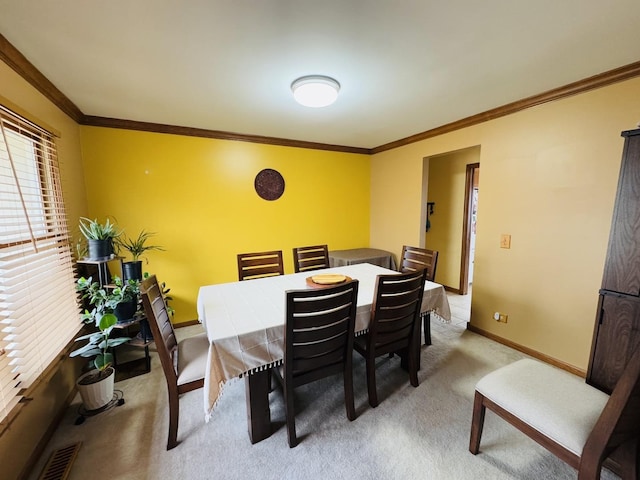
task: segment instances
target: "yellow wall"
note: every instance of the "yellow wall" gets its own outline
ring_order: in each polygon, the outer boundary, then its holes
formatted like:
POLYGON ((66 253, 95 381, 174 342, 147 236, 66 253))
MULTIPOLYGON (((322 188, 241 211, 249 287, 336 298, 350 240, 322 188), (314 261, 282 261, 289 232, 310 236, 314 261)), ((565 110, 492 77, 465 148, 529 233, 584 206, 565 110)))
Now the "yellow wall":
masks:
POLYGON ((95 127, 82 127, 82 141, 89 209, 92 217, 113 216, 128 235, 136 236, 141 228, 156 233, 152 243, 162 245, 166 250, 149 252, 146 270, 155 274, 171 288, 177 322, 197 319, 196 296, 201 285, 237 280, 236 254, 246 252, 283 249, 286 273, 293 273, 292 249, 298 246, 327 243, 331 250, 369 245, 369 156, 276 146, 95 127), (253 189, 256 173, 265 168, 277 169, 285 179, 284 195, 276 201, 262 200, 253 189))
MULTIPOLYGON (((77 223, 78 216, 86 213, 86 204, 78 125, 33 88, 5 64, 0 61, 0 104, 10 108, 59 136, 56 140, 61 172, 61 178, 67 212, 72 223, 77 223)), ((0 434, 0 462, 3 478, 10 479, 17 478, 28 464, 36 446, 59 413, 66 405, 66 400, 73 392, 75 387, 74 383, 79 371, 79 363, 66 358, 54 373, 53 377, 45 380, 28 392, 30 400, 20 411, 18 415, 6 430, 0 434)))
POLYGON ((371 245, 399 253, 402 244, 418 242, 421 214, 421 186, 423 158, 478 145, 481 149, 481 175, 471 323, 481 329, 583 369, 587 367, 598 291, 601 281, 623 144, 620 132, 634 128, 640 119, 640 77, 618 84, 536 107, 502 118, 378 154, 372 157, 371 212, 371 245), (499 238, 502 233, 512 234, 511 250, 499 249, 499 238), (494 311, 509 314, 509 323, 500 324, 491 319, 494 311))
POLYGON ((480 149, 476 147, 429 158, 426 167, 429 171, 428 178, 428 201, 435 203, 434 214, 430 216, 431 229, 425 236, 425 247, 439 252, 435 281, 453 289, 458 290, 460 286, 460 274, 462 255, 462 241, 464 218, 464 208, 466 177, 466 165, 479 162, 480 149))

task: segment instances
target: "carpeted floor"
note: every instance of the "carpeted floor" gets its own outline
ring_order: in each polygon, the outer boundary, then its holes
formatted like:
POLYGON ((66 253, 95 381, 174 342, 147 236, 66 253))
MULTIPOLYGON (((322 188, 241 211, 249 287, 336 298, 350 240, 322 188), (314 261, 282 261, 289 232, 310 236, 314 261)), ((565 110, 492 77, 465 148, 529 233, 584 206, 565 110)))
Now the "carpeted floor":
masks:
MULTIPOLYGON (((94 417, 88 417, 83 425, 74 425, 80 403, 79 397, 70 408, 32 476, 35 480, 52 450, 81 441, 82 445, 69 479, 281 479, 302 480, 325 479, 555 479, 576 479, 576 471, 488 411, 480 453, 474 457, 468 450, 469 430, 475 381, 486 373, 522 357, 520 353, 465 330, 463 324, 432 322, 433 345, 422 349, 422 369, 419 373, 420 387, 411 387, 397 357, 379 359, 377 370, 379 405, 375 410, 367 402, 364 361, 354 353, 354 373, 357 419, 351 423, 346 419, 341 377, 334 377, 298 389, 296 426, 301 443, 292 450, 287 445, 283 399, 278 389, 270 395, 273 432, 270 438, 251 446, 247 432, 244 381, 235 381, 228 385, 209 423, 204 422, 202 389, 181 396, 180 407, 179 446, 169 452, 165 450, 168 425, 166 387, 157 356, 153 352, 152 373, 116 383, 116 388, 123 391, 126 403, 94 417)), ((197 332, 197 326, 176 330, 181 337, 197 332)), ((603 479, 618 478, 606 470, 603 479)))

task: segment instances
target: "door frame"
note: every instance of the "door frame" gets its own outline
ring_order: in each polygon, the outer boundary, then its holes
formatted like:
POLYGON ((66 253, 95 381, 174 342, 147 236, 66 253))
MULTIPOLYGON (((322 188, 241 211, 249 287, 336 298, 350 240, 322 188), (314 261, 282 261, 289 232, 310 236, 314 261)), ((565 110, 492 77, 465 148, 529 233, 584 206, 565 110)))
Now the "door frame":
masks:
POLYGON ((466 165, 465 186, 465 193, 463 225, 462 240, 462 248, 460 278, 459 292, 462 296, 468 294, 469 278, 470 253, 471 245, 471 235, 473 204, 474 177, 476 173, 476 170, 480 168, 480 162, 466 165))

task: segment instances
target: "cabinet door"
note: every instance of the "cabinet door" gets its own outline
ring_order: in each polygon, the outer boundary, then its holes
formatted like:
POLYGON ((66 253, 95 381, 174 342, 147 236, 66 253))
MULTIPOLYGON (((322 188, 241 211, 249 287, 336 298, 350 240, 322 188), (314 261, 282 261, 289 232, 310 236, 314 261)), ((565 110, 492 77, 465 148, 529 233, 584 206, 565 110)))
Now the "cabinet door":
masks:
POLYGON ((627 132, 624 149, 614 212, 609 242, 607 258, 604 271, 602 289, 638 296, 640 293, 640 130, 627 132))
POLYGON ((632 297, 612 294, 601 294, 599 302, 599 308, 593 342, 591 359, 586 382, 606 392, 611 393, 633 352, 640 347, 640 299, 632 297))

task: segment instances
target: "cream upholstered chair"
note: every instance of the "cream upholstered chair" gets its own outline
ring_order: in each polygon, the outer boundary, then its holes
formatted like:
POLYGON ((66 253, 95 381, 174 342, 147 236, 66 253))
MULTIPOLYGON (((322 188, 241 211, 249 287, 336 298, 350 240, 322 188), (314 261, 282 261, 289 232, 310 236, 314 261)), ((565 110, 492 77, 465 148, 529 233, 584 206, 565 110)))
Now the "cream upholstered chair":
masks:
POLYGON ((314 246, 298 247, 293 249, 294 267, 295 273, 325 268, 329 268, 328 245, 316 245, 314 246))
POLYGON ((169 429, 167 445, 167 450, 174 448, 178 444, 177 439, 179 412, 179 395, 203 387, 209 342, 205 333, 186 338, 178 342, 156 277, 153 275, 141 281, 140 290, 146 316, 150 327, 165 376, 168 390, 169 402, 169 429))
POLYGON ((486 407, 533 439, 564 461, 578 470, 578 480, 599 479, 603 462, 613 452, 626 460, 621 473, 623 478, 636 479, 638 471, 638 439, 640 435, 640 349, 628 363, 611 396, 587 384, 581 378, 559 369, 535 360, 523 359, 501 368, 483 377, 476 386, 469 450, 474 454, 478 454, 486 407))
POLYGON ((283 259, 281 250, 273 251, 237 254, 238 276, 240 281, 279 275, 284 275, 284 270, 283 259))
MULTIPOLYGON (((435 282, 435 277, 439 252, 435 250, 421 248, 404 245, 402 251, 399 271, 404 273, 411 272, 421 269, 427 270, 426 281, 435 282)), ((431 345, 430 311, 422 314, 425 345, 431 345)))

